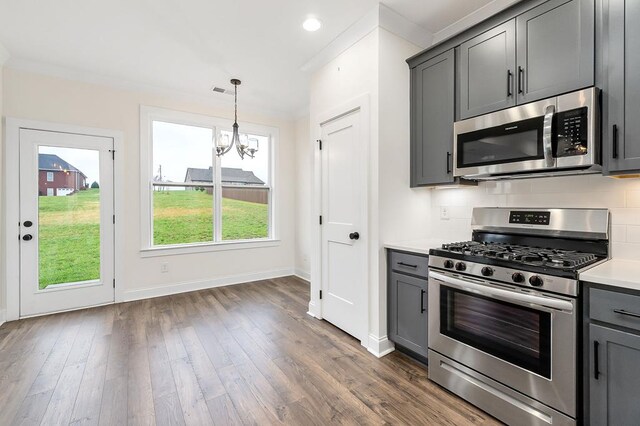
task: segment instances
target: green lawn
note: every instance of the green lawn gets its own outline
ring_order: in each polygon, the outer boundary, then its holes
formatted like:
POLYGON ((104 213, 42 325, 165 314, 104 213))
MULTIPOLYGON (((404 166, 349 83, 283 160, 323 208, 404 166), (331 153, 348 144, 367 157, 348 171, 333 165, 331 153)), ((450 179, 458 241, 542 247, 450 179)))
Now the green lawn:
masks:
POLYGON ((39 283, 41 290, 49 285, 62 283, 94 280, 100 277, 99 189, 92 189, 64 197, 39 197, 39 283))
MULTIPOLYGON (((49 285, 98 279, 100 266, 99 227, 99 189, 91 189, 66 197, 39 197, 39 237, 40 289, 45 288, 49 285)), ((212 209, 212 196, 202 191, 167 191, 154 193, 154 245, 180 244, 212 241, 213 230, 212 209)), ((222 210, 222 240, 264 238, 268 236, 268 205, 223 198, 222 210)))

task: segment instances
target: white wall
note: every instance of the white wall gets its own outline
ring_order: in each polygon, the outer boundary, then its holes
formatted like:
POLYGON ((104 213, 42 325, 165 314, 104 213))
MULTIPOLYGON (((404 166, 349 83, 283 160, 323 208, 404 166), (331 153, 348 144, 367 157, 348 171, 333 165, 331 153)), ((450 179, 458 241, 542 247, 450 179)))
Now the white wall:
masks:
POLYGON ((295 236, 296 240, 295 257, 295 270, 297 275, 308 280, 310 279, 311 238, 313 217, 312 212, 312 177, 311 172, 313 164, 313 154, 315 139, 310 138, 310 119, 308 115, 295 121, 295 139, 296 143, 295 150, 296 178, 296 217, 295 236))
MULTIPOLYGON (((0 43, 0 188, 2 188, 4 184, 4 169, 3 165, 4 145, 4 122, 3 99, 3 79, 4 63, 8 59, 9 54, 0 43)), ((5 321, 5 311, 6 303, 4 299, 6 292, 4 274, 0 274, 0 325, 5 321)), ((5 271, 4 240, 4 231, 0 225, 0 271, 5 271)), ((3 218, 3 197, 0 195, 0 219, 3 218)), ((5 223, 3 219, 0 223, 5 223)))
POLYGON ((377 328, 379 336, 385 336, 387 332, 386 258, 383 244, 392 241, 427 238, 430 232, 430 225, 426 216, 430 206, 430 191, 426 189, 410 189, 410 94, 410 71, 405 60, 423 49, 384 29, 379 30, 379 140, 378 155, 380 159, 377 175, 379 204, 379 238, 377 250, 377 256, 373 257, 374 267, 377 267, 377 278, 378 299, 375 303, 379 312, 377 328))
POLYGON ((430 212, 431 236, 448 240, 468 240, 471 235, 471 213, 473 207, 541 207, 582 208, 609 208, 612 214, 612 255, 617 258, 640 260, 640 179, 616 179, 594 175, 588 176, 559 177, 514 181, 480 183, 478 187, 436 190, 432 191, 432 206, 430 212), (440 212, 443 207, 448 208, 449 220, 440 220, 440 212))
POLYGON ((220 252, 146 258, 140 258, 141 241, 140 236, 139 110, 140 104, 220 117, 232 117, 233 105, 229 103, 221 106, 207 105, 161 95, 120 89, 41 75, 5 68, 4 77, 4 115, 11 117, 117 130, 124 132, 125 192, 123 197, 124 213, 119 223, 124 227, 126 238, 125 244, 124 285, 127 299, 169 291, 176 283, 190 283, 269 273, 280 274, 293 272, 295 239, 295 131, 293 121, 268 114, 249 114, 243 110, 241 97, 239 108, 240 126, 245 121, 280 128, 278 168, 275 172, 278 188, 277 227, 281 243, 275 247, 224 251, 220 252), (160 263, 169 263, 169 273, 160 273, 160 263))

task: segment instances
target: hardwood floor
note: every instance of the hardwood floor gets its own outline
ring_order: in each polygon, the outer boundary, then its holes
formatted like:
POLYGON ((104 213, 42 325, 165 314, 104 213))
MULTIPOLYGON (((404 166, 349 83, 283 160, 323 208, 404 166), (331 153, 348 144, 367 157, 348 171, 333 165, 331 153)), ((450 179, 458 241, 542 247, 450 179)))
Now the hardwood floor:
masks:
POLYGON ((0 327, 0 425, 36 424, 55 425, 154 425, 267 424, 323 425, 338 424, 483 425, 498 424, 494 419, 428 381, 426 369, 398 351, 378 360, 354 339, 328 323, 306 315, 309 286, 294 276, 11 322, 0 327))

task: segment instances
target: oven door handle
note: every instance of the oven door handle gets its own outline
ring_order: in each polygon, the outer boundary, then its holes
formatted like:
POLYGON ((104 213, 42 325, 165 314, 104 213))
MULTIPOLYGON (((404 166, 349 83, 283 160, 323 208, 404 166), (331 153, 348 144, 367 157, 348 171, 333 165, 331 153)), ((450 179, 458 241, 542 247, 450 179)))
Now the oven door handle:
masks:
POLYGON ((543 149, 545 165, 546 168, 550 168, 555 167, 555 160, 553 156, 552 136, 553 128, 553 119, 555 112, 555 105, 547 105, 545 112, 543 126, 543 149))
POLYGON ((447 285, 458 288, 462 290, 490 298, 494 298, 518 304, 532 305, 570 312, 574 309, 573 304, 569 301, 558 299, 545 297, 517 292, 474 283, 457 278, 448 276, 435 271, 429 271, 429 277, 442 282, 447 285))

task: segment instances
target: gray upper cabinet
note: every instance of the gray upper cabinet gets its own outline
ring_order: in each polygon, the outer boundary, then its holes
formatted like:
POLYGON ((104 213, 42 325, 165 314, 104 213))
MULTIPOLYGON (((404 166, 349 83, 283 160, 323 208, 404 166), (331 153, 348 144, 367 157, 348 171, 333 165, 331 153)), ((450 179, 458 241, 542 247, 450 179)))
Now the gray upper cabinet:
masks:
POLYGON ((640 110, 640 41, 640 2, 636 0, 603 0, 602 29, 602 39, 597 42, 601 52, 599 68, 600 72, 599 83, 603 85, 603 164, 605 174, 613 174, 636 173, 640 171, 640 121, 637 117, 640 110))
POLYGON ((453 49, 416 66, 411 71, 411 187, 431 185, 454 183, 451 160, 453 141, 454 105, 455 93, 455 81, 454 52, 453 49))
POLYGON ((640 405, 637 400, 640 393, 640 336, 634 334, 592 324, 589 326, 590 340, 590 357, 591 361, 590 370, 590 411, 588 419, 591 425, 637 425, 640 418, 640 405))
POLYGON ((459 118, 464 119, 515 105, 514 85, 516 61, 515 48, 515 21, 511 20, 461 44, 458 49, 460 62, 458 71, 459 93, 459 118))
POLYGON ((426 279, 422 279, 393 272, 389 274, 389 288, 389 338, 394 342, 420 355, 426 357, 428 353, 427 340, 428 332, 427 307, 427 293, 428 283, 426 279))
POLYGON ((522 104, 591 86, 594 82, 595 5, 593 0, 551 0, 520 15, 516 19, 517 45, 517 103, 522 104))

